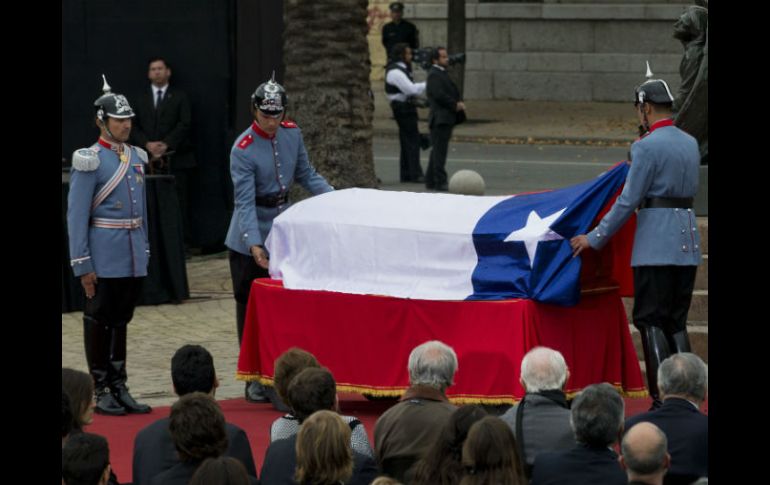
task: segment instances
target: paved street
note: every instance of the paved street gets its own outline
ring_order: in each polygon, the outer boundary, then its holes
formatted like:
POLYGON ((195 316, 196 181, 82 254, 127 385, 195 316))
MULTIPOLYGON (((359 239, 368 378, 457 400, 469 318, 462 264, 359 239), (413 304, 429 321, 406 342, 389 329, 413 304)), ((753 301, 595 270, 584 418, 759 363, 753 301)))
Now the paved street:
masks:
MULTIPOLYGON (((596 176, 618 162, 627 159, 628 147, 602 147, 579 145, 547 145, 460 143, 452 142, 450 146, 446 169, 450 178, 457 170, 468 169, 476 171, 484 178, 487 190, 485 195, 502 195, 563 187, 586 181, 596 176)), ((382 180, 382 188, 388 190, 426 191, 423 184, 399 184, 399 144, 396 138, 379 138, 374 145, 375 166, 378 177, 382 180)), ((421 166, 427 167, 430 150, 421 151, 421 166)))

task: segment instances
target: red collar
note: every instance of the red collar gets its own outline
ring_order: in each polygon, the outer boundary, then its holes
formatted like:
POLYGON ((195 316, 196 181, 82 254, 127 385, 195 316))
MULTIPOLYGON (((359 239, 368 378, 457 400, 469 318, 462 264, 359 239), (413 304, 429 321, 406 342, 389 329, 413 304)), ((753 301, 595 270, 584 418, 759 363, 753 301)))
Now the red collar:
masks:
POLYGON ((653 124, 650 128, 649 133, 651 133, 655 130, 659 128, 669 126, 673 126, 674 124, 673 119, 669 118, 665 118, 667 119, 660 120, 653 124))
POLYGON ((259 136, 265 139, 271 140, 275 138, 275 134, 270 135, 260 128, 256 121, 253 121, 251 127, 254 132, 259 136))
POLYGON ((98 144, 102 145, 102 146, 111 150, 117 152, 120 150, 121 146, 120 144, 114 144, 108 141, 101 137, 100 137, 98 141, 98 144))

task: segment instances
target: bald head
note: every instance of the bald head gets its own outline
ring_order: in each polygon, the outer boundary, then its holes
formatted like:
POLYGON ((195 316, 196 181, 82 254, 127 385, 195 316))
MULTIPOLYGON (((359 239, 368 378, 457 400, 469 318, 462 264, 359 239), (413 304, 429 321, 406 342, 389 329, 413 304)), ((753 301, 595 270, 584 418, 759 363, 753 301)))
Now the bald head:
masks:
POLYGON ((622 461, 627 469, 630 477, 637 477, 664 474, 669 465, 670 458, 667 452, 667 439, 664 433, 654 424, 647 422, 640 422, 629 429, 623 438, 621 443, 622 455, 622 461))
POLYGON ((522 361, 521 368, 521 380, 527 392, 538 392, 548 390, 561 390, 566 382, 567 378, 567 367, 564 359, 561 353, 552 349, 545 347, 535 347, 526 354, 522 361))

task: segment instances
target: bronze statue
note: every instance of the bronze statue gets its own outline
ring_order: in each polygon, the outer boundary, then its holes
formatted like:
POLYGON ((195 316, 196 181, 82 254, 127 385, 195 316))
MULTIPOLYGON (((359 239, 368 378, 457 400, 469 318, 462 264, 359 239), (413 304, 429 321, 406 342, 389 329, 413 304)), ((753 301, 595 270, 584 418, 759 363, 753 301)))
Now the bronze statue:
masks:
POLYGON ((693 136, 698 140, 701 154, 701 164, 707 165, 708 161, 708 16, 707 1, 700 0, 697 6, 691 6, 686 9, 674 26, 674 37, 682 42, 684 49, 684 54, 680 65, 681 83, 678 95, 673 105, 676 125, 693 136))

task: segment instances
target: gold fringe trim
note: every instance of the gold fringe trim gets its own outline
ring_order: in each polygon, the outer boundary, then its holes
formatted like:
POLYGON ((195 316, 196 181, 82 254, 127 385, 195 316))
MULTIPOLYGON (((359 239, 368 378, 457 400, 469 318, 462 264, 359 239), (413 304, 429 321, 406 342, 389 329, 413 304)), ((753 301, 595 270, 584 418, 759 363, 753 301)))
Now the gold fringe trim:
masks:
POLYGON ((622 391, 622 395, 625 397, 632 398, 646 398, 650 397, 649 392, 645 389, 637 391, 622 391))
POLYGON ((267 377, 254 373, 248 373, 236 372, 235 379, 240 381, 251 382, 259 382, 269 386, 273 386, 274 382, 273 378, 267 377))
MULTIPOLYGON (((338 392, 354 393, 376 397, 401 397, 408 387, 383 387, 356 385, 345 383, 338 383, 336 387, 338 392)), ((511 395, 497 395, 493 396, 460 394, 448 396, 449 401, 454 404, 475 404, 498 405, 508 404, 513 405, 522 399, 511 395)), ((255 381, 267 386, 274 386, 274 378, 254 373, 247 373, 237 372, 235 378, 240 381, 251 382, 255 381)), ((624 389, 620 383, 610 383, 623 397, 634 398, 645 398, 650 396, 646 388, 632 389, 624 389)), ((573 399, 581 391, 573 389, 565 392, 568 399, 573 399)))
POLYGON ((512 405, 515 404, 521 400, 513 397, 476 397, 454 396, 449 397, 450 403, 464 405, 470 404, 503 405, 508 404, 512 405))

